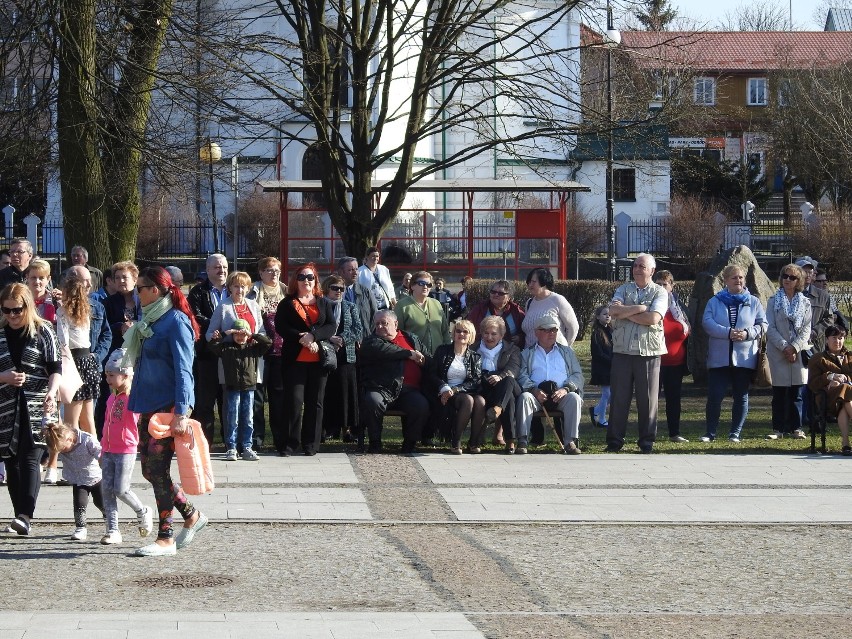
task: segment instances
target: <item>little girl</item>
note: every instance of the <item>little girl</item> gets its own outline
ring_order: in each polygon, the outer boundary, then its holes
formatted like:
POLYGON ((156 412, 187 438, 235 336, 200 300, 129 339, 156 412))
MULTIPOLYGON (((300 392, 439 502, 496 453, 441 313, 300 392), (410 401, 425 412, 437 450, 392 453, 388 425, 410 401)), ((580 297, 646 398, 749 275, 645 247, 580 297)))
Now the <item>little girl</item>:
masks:
POLYGON ((122 543, 122 537, 118 527, 118 498, 135 511, 140 536, 146 537, 152 530, 152 510, 143 504, 130 487, 139 438, 137 426, 139 415, 126 409, 132 381, 133 367, 122 367, 121 362, 126 350, 118 349, 112 353, 105 366, 105 372, 107 383, 113 392, 107 400, 105 418, 101 441, 103 452, 101 458, 103 500, 105 508, 107 531, 100 543, 105 545, 122 543))
POLYGON ((76 528, 70 539, 84 542, 87 538, 86 516, 90 493, 97 508, 103 512, 103 505, 101 491, 101 469, 98 462, 101 452, 101 446, 93 436, 64 423, 56 423, 46 426, 46 437, 49 448, 57 452, 63 464, 63 478, 72 485, 75 523, 76 528))
POLYGON ((591 372, 590 385, 601 385, 601 398, 597 405, 589 408, 590 415, 593 426, 604 427, 608 426, 607 413, 610 395, 610 375, 612 355, 612 330, 610 326, 609 306, 598 306, 595 312, 595 318, 591 336, 591 372))

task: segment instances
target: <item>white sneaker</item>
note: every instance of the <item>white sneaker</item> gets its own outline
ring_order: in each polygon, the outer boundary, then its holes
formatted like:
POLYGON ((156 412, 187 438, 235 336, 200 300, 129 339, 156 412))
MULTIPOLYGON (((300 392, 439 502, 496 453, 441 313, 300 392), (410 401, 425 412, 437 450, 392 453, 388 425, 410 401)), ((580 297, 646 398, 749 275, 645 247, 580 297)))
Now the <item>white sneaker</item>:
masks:
POLYGON ((674 437, 670 437, 670 441, 674 443, 687 443, 690 441, 689 440, 681 436, 672 436, 674 437))
POLYGON ((112 531, 108 531, 101 539, 100 543, 104 545, 121 544, 123 540, 121 533, 117 530, 112 531))
POLYGON ((70 536, 71 540, 78 541, 85 541, 87 538, 87 527, 76 527, 74 533, 70 536))
POLYGON ((796 439, 806 439, 807 435, 800 429, 799 429, 792 431, 791 438, 796 439))
POLYGON ((141 513, 137 515, 138 528, 140 537, 145 537, 149 535, 153 528, 152 509, 144 505, 141 513))
POLYGON ((712 441, 712 440, 710 437, 706 436, 702 436, 701 438, 700 436, 700 441, 704 443, 708 443, 712 441))
POLYGON ((225 454, 224 459, 226 461, 237 461, 237 451, 234 449, 228 449, 225 454))
POLYGON ((783 433, 779 431, 772 431, 772 432, 767 435, 766 434, 766 439, 771 440, 777 440, 783 438, 783 433))
POLYGON ((57 483, 58 476, 58 472, 56 468, 48 468, 45 473, 42 483, 52 485, 57 483))
POLYGON ((728 440, 733 443, 740 443, 741 441, 739 437, 735 436, 731 435, 733 436, 729 436, 728 440))

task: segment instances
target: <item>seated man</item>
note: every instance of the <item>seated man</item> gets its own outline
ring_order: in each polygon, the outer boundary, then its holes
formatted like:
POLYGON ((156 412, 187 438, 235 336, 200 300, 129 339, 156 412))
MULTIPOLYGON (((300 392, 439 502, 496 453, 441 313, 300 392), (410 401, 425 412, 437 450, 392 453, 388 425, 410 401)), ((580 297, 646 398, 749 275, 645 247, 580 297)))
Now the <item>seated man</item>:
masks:
POLYGON ((552 315, 546 315, 536 320, 535 329, 537 344, 522 351, 520 375, 517 381, 523 392, 517 403, 516 418, 518 445, 517 454, 526 454, 532 415, 543 406, 547 409, 557 409, 562 411, 563 449, 564 454, 578 454, 582 452, 577 445, 579 423, 582 405, 583 375, 579 362, 572 348, 555 343, 560 321, 552 315))
MULTIPOLYGON (((423 352, 423 346, 416 335, 399 330, 397 317, 394 312, 386 309, 376 312, 374 319, 374 332, 364 340, 358 353, 359 379, 362 392, 360 407, 361 425, 367 431, 370 452, 380 452, 383 421, 386 411, 391 409, 405 412, 402 454, 412 453, 429 417, 429 402, 421 391, 421 378, 427 359, 423 352)), ((363 431, 358 436, 359 448, 363 448, 364 436, 363 431)))

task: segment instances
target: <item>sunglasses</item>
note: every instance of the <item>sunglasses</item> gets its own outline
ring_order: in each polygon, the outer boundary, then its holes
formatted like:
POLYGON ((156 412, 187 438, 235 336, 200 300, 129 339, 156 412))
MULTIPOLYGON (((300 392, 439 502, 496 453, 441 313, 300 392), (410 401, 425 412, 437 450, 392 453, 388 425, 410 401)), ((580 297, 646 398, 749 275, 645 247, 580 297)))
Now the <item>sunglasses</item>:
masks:
POLYGON ((297 275, 297 280, 300 281, 314 281, 316 277, 312 274, 303 274, 301 273, 297 275))
POLYGON ((781 277, 782 280, 789 280, 796 281, 800 278, 797 276, 790 274, 784 273, 781 277))
POLYGON ((338 292, 342 292, 346 289, 344 287, 337 285, 332 285, 328 288, 332 291, 338 292))
POLYGON ((419 280, 415 282, 415 284, 425 288, 430 288, 434 285, 430 282, 424 281, 423 280, 419 280))
POLYGON ((537 328, 536 330, 547 333, 556 333, 558 332, 558 328, 537 328))
POLYGON ((503 291, 491 290, 490 293, 491 295, 500 296, 504 296, 508 295, 508 293, 503 291))
POLYGON ((5 316, 10 314, 16 316, 20 315, 24 312, 24 307, 16 307, 14 308, 2 307, 2 312, 5 316))

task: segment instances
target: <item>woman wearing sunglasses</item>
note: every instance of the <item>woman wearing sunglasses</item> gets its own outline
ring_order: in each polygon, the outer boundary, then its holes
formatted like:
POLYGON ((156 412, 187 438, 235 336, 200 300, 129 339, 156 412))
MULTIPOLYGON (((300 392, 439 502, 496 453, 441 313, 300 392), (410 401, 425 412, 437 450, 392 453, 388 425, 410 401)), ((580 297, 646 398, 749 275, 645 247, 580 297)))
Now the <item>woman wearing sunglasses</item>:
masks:
POLYGON ((317 270, 314 262, 297 267, 293 272, 288 287, 288 292, 277 308, 275 318, 275 330, 283 339, 282 354, 281 358, 285 400, 285 417, 287 421, 286 442, 278 451, 281 456, 291 456, 300 449, 304 455, 311 456, 316 454, 320 444, 322 431, 324 395, 328 374, 321 364, 320 341, 329 339, 334 335, 336 327, 333 310, 320 289, 317 270))
POLYGON ((40 461, 46 449, 46 441, 42 434, 43 422, 56 418, 57 408, 55 400, 59 385, 61 370, 61 358, 56 336, 50 324, 37 315, 32 295, 24 284, 14 283, 5 287, 0 294, 0 406, 0 456, 6 463, 7 482, 15 519, 5 531, 28 536, 30 532, 30 521, 34 513, 40 486, 40 461))
POLYGON ((338 438, 343 434, 344 441, 354 441, 353 437, 358 434, 357 430, 359 410, 358 405, 358 392, 355 363, 356 359, 355 344, 360 338, 362 331, 359 311, 355 304, 343 299, 345 284, 343 278, 337 275, 331 275, 322 282, 322 292, 332 308, 336 330, 330 341, 337 350, 337 368, 329 374, 326 391, 333 400, 324 410, 323 419, 323 430, 325 438, 338 438))
POLYGON ((450 342, 449 327, 449 320, 440 302, 428 296, 434 286, 431 274, 423 270, 412 275, 412 296, 404 298, 397 304, 395 311, 398 317, 399 329, 415 334, 422 341, 427 355, 432 356, 439 346, 450 342))

